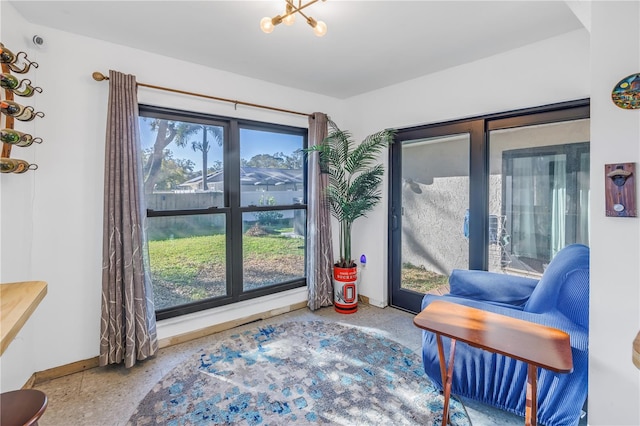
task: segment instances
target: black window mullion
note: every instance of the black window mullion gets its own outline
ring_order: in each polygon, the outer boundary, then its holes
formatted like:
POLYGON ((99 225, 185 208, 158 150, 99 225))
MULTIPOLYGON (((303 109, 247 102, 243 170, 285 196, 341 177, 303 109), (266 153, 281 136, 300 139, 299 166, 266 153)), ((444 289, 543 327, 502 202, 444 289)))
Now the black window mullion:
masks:
POLYGON ((229 135, 229 143, 225 153, 226 157, 225 159, 226 171, 225 176, 228 200, 231 213, 230 216, 230 231, 228 235, 228 254, 233 261, 229 262, 227 266, 229 270, 228 284, 231 297, 233 301, 237 301, 242 293, 243 279, 242 244, 242 213, 240 205, 240 197, 241 193, 240 180, 240 128, 237 120, 232 120, 230 124, 229 135))
POLYGON ((468 131, 470 136, 469 195, 469 210, 470 214, 469 223, 469 269, 483 270, 487 268, 488 262, 488 252, 486 248, 488 240, 488 208, 489 158, 484 121, 480 120, 470 121, 468 131))

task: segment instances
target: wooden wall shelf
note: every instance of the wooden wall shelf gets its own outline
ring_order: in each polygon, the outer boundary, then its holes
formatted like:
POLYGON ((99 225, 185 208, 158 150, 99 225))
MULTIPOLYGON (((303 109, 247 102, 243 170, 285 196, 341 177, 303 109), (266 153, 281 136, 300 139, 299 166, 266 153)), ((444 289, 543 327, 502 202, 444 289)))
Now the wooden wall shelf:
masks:
POLYGON ((24 282, 6 283, 0 285, 0 355, 2 355, 7 347, 15 337, 39 304, 43 299, 47 291, 47 283, 43 281, 28 281, 24 282))

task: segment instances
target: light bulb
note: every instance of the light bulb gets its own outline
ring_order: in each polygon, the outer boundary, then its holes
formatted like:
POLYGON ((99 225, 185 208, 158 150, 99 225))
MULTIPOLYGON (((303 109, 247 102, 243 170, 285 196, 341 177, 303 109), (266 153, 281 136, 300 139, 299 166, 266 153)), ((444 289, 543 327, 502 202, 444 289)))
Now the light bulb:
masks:
POLYGON ((288 2, 287 1, 286 11, 286 15, 283 19, 282 21, 285 25, 289 26, 293 25, 295 21, 295 17, 292 13, 293 9, 292 5, 288 2))
POLYGON ((264 17, 260 22, 260 26, 261 30, 265 33, 271 33, 274 29, 275 27, 272 21, 272 18, 268 17, 264 17))
POLYGON ((294 24, 295 20, 295 16, 292 14, 287 16, 281 21, 285 24, 285 25, 290 26, 294 24))
POLYGON ((327 25, 322 21, 317 21, 316 25, 315 25, 313 30, 316 35, 316 36, 320 37, 324 36, 327 32, 327 25))

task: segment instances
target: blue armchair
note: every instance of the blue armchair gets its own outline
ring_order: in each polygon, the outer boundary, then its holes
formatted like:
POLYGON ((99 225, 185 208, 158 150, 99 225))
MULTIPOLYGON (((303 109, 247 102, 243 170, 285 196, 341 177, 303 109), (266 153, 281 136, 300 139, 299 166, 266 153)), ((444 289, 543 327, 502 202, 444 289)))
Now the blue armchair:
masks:
MULTIPOLYGON (((578 424, 582 408, 587 396, 588 377, 589 263, 589 247, 578 244, 564 247, 551 261, 540 280, 483 271, 454 270, 449 279, 450 293, 442 296, 425 294, 422 303, 422 310, 433 301, 440 299, 526 320, 563 330, 569 334, 573 359, 573 372, 566 374, 554 373, 544 369, 538 369, 538 420, 540 424, 549 426, 578 424)), ((452 394, 475 400, 523 416, 525 411, 527 366, 523 362, 488 352, 458 341, 456 348, 452 382, 452 394)), ((436 339, 433 333, 423 331, 423 362, 425 371, 434 384, 442 390, 442 384, 436 339)), ((445 354, 449 353, 450 338, 443 338, 445 354)))

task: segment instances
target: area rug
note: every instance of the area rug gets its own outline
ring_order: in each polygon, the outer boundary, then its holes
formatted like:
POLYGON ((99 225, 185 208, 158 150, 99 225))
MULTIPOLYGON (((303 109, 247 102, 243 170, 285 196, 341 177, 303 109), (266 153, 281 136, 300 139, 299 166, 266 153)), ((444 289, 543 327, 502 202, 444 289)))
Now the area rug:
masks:
MULTIPOLYGON (((357 328, 320 321, 290 322, 257 328, 230 335, 177 367, 160 380, 141 402, 129 420, 129 425, 208 425, 212 424, 283 425, 323 424, 348 425, 441 425, 443 398, 424 374, 420 358, 409 349, 382 336, 362 331, 357 328)), ((450 424, 455 426, 470 425, 461 403, 451 400, 450 424)))

